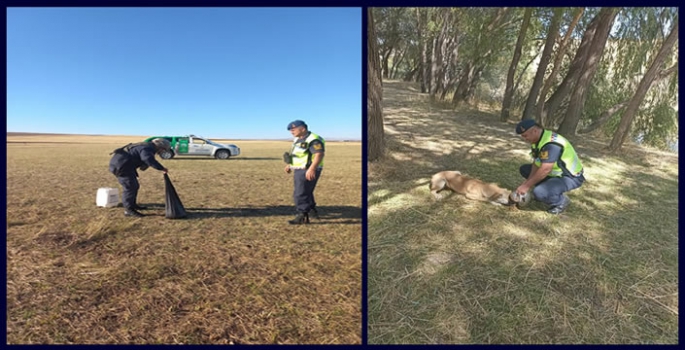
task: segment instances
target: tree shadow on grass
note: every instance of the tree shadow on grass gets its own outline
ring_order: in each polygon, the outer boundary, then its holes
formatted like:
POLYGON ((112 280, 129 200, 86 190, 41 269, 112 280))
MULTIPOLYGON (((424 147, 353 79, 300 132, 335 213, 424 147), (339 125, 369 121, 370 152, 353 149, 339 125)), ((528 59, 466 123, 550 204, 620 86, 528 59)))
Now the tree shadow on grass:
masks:
MULTIPOLYGON (((617 342, 677 342, 677 311, 669 310, 678 301, 662 302, 677 294, 677 200, 678 175, 669 169, 652 169, 655 155, 627 145, 627 155, 613 156, 602 150, 603 142, 579 137, 573 144, 581 156, 603 160, 595 168, 598 173, 579 189, 569 192, 574 204, 560 216, 533 213, 546 209, 538 202, 520 212, 498 211, 484 205, 475 212, 468 210, 465 199, 448 199, 439 203, 414 205, 415 200, 409 198, 404 206, 392 206, 369 218, 369 310, 369 343, 414 343, 421 341, 444 343, 502 343, 521 342, 544 343, 603 342, 610 338, 617 342), (601 177, 604 165, 620 161, 618 174, 607 178, 601 177), (535 325, 535 329, 521 329, 516 335, 503 330, 518 323, 535 325), (637 320, 627 316, 639 311, 646 316, 637 320), (624 331, 615 334, 616 325, 624 331)), ((423 188, 434 173, 443 170, 458 170, 474 177, 512 189, 523 181, 518 172, 519 165, 527 162, 528 145, 515 135, 512 123, 500 123, 495 115, 472 115, 434 106, 429 107, 411 90, 388 94, 386 120, 388 158, 370 166, 369 206, 373 207, 400 195, 415 195, 417 187, 423 188)), ((667 163, 674 155, 665 155, 660 161, 667 163)), ((390 84, 385 88, 400 89, 390 84)))
MULTIPOLYGON (((410 188, 401 185, 390 190, 382 184, 389 179, 394 184, 410 183, 418 177, 430 177, 433 173, 443 170, 457 170, 487 182, 499 182, 504 187, 517 187, 522 181, 518 173, 518 166, 531 160, 526 156, 531 147, 514 132, 517 119, 502 123, 496 113, 481 111, 471 107, 455 108, 431 102, 426 94, 419 94, 417 84, 397 81, 384 81, 384 114, 386 157, 382 162, 369 165, 369 194, 378 189, 384 189, 384 198, 404 192, 410 188)), ((582 161, 588 163, 595 159, 601 159, 608 163, 621 162, 630 167, 649 167, 659 156, 663 162, 677 162, 677 155, 644 149, 627 142, 618 156, 607 152, 608 141, 592 135, 569 136, 582 161)))
POLYGON ((633 175, 648 183, 660 182, 652 189, 624 193, 636 202, 624 208, 602 205, 612 201, 612 194, 590 192, 574 198, 577 203, 561 216, 537 215, 531 212, 541 209, 536 201, 522 212, 495 211, 483 204, 476 215, 467 209, 467 201, 460 199, 390 212, 375 220, 394 224, 395 229, 369 229, 369 288, 370 308, 377 311, 370 316, 370 342, 417 342, 418 337, 408 337, 418 329, 427 332, 429 342, 448 343, 547 343, 602 342, 614 336, 616 342, 633 342, 637 339, 648 342, 673 341, 674 318, 666 307, 639 293, 649 293, 653 287, 658 295, 677 295, 677 269, 672 268, 677 256, 677 244, 677 229, 672 225, 659 229, 659 219, 640 210, 640 202, 659 211, 658 201, 664 199, 677 183, 671 181, 659 182, 661 177, 638 173, 633 175), (536 326, 534 330, 522 328, 517 337, 504 329, 522 321, 536 326), (652 228, 643 239, 633 227, 646 220, 652 228), (625 317, 636 310, 648 310, 644 320, 625 317), (620 335, 611 333, 617 325, 630 331, 620 335), (562 225, 560 220, 576 220, 574 226, 562 225), (455 212, 441 220, 440 212, 455 212), (538 322, 537 317, 553 321, 538 322), (393 333, 383 328, 393 326, 393 333), (454 227, 467 227, 462 232, 454 227))

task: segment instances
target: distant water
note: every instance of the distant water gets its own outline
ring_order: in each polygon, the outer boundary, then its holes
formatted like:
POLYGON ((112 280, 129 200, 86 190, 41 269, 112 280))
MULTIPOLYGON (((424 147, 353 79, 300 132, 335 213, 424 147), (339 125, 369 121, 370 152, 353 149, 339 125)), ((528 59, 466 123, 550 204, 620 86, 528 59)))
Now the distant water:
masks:
MULTIPOLYGON (((679 144, 679 140, 675 140, 675 142, 669 142, 668 145, 670 151, 672 152, 679 153, 678 150, 679 144)), ((643 139, 642 135, 638 135, 638 136, 634 138, 634 140, 637 144, 641 144, 643 139)))

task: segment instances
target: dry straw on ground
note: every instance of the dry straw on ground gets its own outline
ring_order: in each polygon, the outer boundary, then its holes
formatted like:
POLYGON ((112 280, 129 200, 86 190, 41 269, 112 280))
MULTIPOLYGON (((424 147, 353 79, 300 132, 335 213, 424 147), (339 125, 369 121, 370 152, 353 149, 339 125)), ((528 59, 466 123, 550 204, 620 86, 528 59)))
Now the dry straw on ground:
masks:
POLYGON ((151 206, 144 218, 125 218, 121 208, 102 208, 95 205, 96 190, 101 187, 118 187, 116 180, 107 170, 110 150, 129 142, 141 141, 142 137, 8 135, 7 186, 7 340, 9 344, 43 343, 148 344, 361 343, 361 143, 328 143, 326 166, 316 193, 322 217, 311 225, 294 227, 285 222, 293 217, 292 177, 284 173, 280 156, 289 146, 288 142, 237 141, 244 154, 234 159, 182 158, 163 161, 190 217, 184 220, 164 219, 164 184, 161 172, 150 169, 140 173, 139 203, 151 206))

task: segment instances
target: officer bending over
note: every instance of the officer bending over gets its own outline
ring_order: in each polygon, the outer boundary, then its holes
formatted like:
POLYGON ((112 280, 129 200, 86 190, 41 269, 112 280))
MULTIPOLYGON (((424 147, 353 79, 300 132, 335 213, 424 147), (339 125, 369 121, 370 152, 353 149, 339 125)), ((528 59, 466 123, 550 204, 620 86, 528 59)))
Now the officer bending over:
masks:
POLYGON ((325 149, 325 142, 322 137, 309 131, 306 123, 300 120, 296 120, 288 124, 287 128, 291 133, 294 138, 293 144, 290 153, 284 154, 284 161, 286 162, 285 171, 287 173, 294 172, 294 192, 293 196, 297 212, 297 216, 293 220, 289 220, 289 224, 302 224, 309 223, 309 214, 311 213, 314 218, 318 218, 318 213, 313 193, 323 168, 325 149))
POLYGON ((162 138, 155 138, 150 142, 146 142, 131 144, 114 150, 109 166, 109 170, 117 177, 118 181, 123 187, 122 201, 125 209, 124 216, 142 217, 145 215, 137 211, 148 208, 139 206, 136 202, 139 186, 137 169, 146 170, 148 166, 164 172, 165 174, 169 171, 155 159, 155 155, 165 150, 170 151, 170 142, 162 138))

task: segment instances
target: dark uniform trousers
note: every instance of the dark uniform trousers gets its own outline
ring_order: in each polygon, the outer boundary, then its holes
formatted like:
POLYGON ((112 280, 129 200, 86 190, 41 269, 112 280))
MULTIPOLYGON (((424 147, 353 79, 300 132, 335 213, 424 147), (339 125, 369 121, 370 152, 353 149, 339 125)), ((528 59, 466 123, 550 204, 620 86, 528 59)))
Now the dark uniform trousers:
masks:
POLYGON ((110 159, 109 169, 116 177, 118 181, 123 187, 122 202, 125 209, 133 209, 136 203, 137 194, 140 186, 137 177, 137 172, 134 167, 131 158, 129 154, 125 152, 115 152, 114 156, 110 159))
MULTIPOLYGON (((584 176, 581 175, 576 177, 567 176, 557 177, 548 176, 537 184, 534 188, 533 193, 535 199, 551 206, 556 206, 563 203, 563 193, 580 187, 585 180, 584 176)), ((527 179, 532 170, 532 164, 525 164, 520 167, 520 174, 527 179)))
POLYGON ((323 169, 319 168, 316 171, 316 176, 312 181, 306 180, 306 173, 307 169, 294 169, 294 192, 293 196, 297 212, 308 213, 311 209, 316 207, 316 204, 313 193, 321 173, 323 169))
POLYGON ((132 175, 118 176, 117 177, 118 182, 122 185, 123 189, 122 197, 122 201, 124 208, 128 209, 132 209, 136 205, 136 201, 137 195, 139 188, 139 183, 135 174, 132 175))

